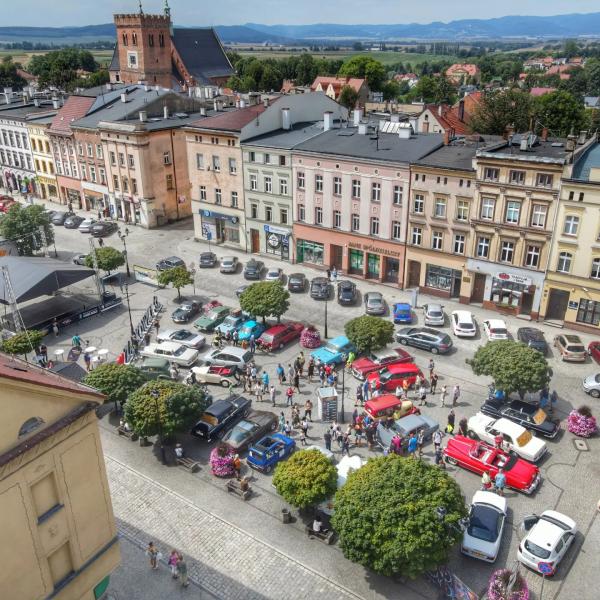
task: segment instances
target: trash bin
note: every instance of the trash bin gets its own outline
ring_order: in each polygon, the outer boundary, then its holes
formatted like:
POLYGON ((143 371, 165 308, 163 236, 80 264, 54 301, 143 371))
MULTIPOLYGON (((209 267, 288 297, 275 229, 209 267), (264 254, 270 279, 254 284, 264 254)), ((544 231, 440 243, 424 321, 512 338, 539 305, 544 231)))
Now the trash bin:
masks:
POLYGON ((288 524, 291 523, 291 515, 289 511, 289 509, 285 508, 283 509, 282 510, 282 520, 284 524, 288 524))

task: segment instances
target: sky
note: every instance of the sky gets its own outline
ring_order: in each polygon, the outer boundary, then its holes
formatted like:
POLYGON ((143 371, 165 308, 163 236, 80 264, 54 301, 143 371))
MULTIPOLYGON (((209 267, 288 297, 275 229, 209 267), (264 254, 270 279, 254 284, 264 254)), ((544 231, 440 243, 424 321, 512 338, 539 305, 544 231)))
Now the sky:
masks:
MULTIPOLYGON (((347 23, 366 24, 428 23, 434 21, 448 21, 467 18, 490 18, 511 15, 553 15, 579 12, 583 13, 600 11, 599 0, 504 0, 498 3, 486 0, 239 0, 169 0, 174 23, 181 26, 232 25, 250 22, 265 24, 347 23)), ((1 4, 10 4, 12 10, 3 9, 0 26, 20 25, 25 26, 77 26, 111 22, 113 13, 138 12, 138 0, 57 0, 53 2, 46 0, 2 0, 1 4)), ((144 13, 162 12, 164 0, 142 0, 144 13)))

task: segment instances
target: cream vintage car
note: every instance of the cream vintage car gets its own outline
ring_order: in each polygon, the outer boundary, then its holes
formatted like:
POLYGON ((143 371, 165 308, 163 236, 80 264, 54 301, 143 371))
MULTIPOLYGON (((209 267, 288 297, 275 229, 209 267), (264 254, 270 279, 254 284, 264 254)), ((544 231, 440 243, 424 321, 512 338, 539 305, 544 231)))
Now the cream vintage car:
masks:
POLYGON ((239 380, 238 375, 238 369, 234 366, 228 366, 211 365, 205 366, 193 367, 191 370, 195 377, 197 383, 208 384, 215 384, 220 385, 223 387, 229 387, 237 384, 239 380))

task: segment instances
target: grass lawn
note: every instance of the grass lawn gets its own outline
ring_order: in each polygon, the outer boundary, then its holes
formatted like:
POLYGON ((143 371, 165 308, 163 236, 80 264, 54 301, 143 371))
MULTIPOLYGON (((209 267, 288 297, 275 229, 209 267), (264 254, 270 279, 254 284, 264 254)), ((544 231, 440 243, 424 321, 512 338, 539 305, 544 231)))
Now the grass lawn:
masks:
MULTIPOLYGON (((44 55, 45 54, 50 51, 32 51, 16 50, 0 49, 0 60, 4 57, 9 55, 13 57, 13 61, 21 63, 25 68, 33 55, 44 55)), ((90 50, 96 61, 101 64, 109 63, 112 57, 113 51, 111 50, 90 50)))

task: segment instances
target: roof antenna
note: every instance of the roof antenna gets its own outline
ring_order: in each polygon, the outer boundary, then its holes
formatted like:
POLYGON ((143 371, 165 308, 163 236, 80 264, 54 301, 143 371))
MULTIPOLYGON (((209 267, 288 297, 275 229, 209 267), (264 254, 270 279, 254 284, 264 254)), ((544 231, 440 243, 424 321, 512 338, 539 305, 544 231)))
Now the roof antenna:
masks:
POLYGON ((142 1, 143 0, 139 0, 139 13, 142 14, 143 14, 142 1))

